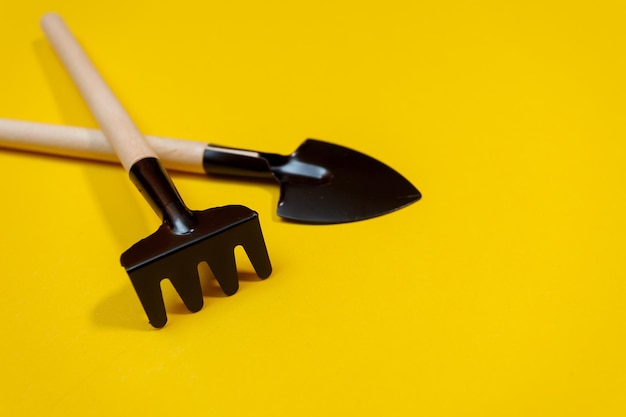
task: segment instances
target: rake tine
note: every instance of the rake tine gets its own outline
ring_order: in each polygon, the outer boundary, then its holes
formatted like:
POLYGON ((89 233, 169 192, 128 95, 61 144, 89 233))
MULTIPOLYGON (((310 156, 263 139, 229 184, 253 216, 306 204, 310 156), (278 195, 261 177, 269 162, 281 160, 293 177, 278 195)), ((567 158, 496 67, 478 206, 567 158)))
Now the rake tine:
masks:
POLYGON ((257 217, 253 222, 249 222, 241 226, 250 229, 242 231, 242 236, 245 240, 242 245, 255 271, 259 277, 263 279, 269 277, 272 271, 272 267, 269 261, 269 257, 262 233, 255 233, 255 230, 261 231, 261 226, 257 217))
POLYGON ((200 285, 200 281, 198 275, 197 268, 188 268, 189 270, 182 269, 176 276, 169 277, 170 281, 189 311, 193 312, 197 312, 201 310, 204 302, 202 294, 202 289, 200 285))
POLYGON ((133 273, 129 273, 129 277, 131 281, 150 323, 153 327, 160 328, 166 324, 167 320, 167 316, 161 288, 161 279, 151 279, 155 276, 149 271, 144 270, 133 273))
POLYGON ((238 277, 234 255, 233 248, 223 248, 220 250, 214 251, 211 257, 207 261, 210 268, 224 293, 229 296, 235 294, 238 290, 239 286, 238 277))

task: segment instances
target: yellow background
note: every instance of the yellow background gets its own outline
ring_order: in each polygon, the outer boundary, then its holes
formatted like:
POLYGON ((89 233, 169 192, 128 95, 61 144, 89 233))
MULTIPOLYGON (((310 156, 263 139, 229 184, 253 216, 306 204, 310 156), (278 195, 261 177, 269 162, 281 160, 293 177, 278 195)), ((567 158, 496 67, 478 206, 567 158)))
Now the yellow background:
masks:
POLYGON ((97 127, 39 28, 39 16, 52 9, 61 13, 143 132, 288 154, 308 136, 334 142, 368 153, 396 168, 424 193, 422 201, 390 215, 358 223, 323 227, 289 224, 276 217, 277 187, 176 173, 172 177, 191 209, 239 203, 258 210, 275 271, 267 281, 255 281, 245 257, 238 257, 243 279, 239 293, 224 298, 206 276, 205 307, 197 314, 188 314, 167 287, 168 326, 159 331, 150 328, 118 258, 125 249, 157 228, 159 222, 118 166, 6 151, 0 151, 0 277, 0 414, 7 416, 122 416, 133 415, 290 416, 621 416, 626 415, 625 248, 625 15, 622 1, 304 1, 1 1, 0 6, 0 118, 97 127))

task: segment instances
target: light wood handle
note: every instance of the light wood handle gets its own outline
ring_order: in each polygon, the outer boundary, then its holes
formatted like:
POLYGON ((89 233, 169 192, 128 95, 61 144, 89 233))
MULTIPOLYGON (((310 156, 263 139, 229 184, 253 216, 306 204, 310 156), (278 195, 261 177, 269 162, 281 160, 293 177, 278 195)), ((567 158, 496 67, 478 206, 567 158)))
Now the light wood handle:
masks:
MULTIPOLYGON (((119 163, 117 156, 101 131, 87 128, 21 121, 0 118, 0 147, 72 157, 119 163)), ((205 173, 203 166, 204 152, 208 143, 199 141, 169 138, 145 135, 146 139, 150 145, 154 149, 166 168, 184 172, 199 173, 205 173)))
POLYGON ((136 127, 118 100, 98 72, 84 51, 65 24, 61 17, 54 13, 47 13, 41 20, 42 29, 80 91, 92 113, 98 122, 111 146, 127 171, 139 160, 149 157, 157 158, 157 154, 152 149, 136 127))

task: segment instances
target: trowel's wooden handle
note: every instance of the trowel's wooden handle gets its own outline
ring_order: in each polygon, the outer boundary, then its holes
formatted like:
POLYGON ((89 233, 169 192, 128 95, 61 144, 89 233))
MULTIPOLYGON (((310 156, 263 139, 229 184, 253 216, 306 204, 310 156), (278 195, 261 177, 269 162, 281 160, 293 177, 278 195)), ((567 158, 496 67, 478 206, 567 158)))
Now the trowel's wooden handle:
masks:
MULTIPOLYGON (((5 148, 79 158, 118 163, 118 158, 103 134, 100 130, 78 127, 13 120, 0 118, 0 148, 5 148)), ((193 140, 159 137, 146 135, 145 138, 157 154, 166 168, 184 172, 199 173, 205 173, 203 166, 204 154, 208 143, 193 140)))
POLYGON ((123 107, 98 72, 84 51, 65 24, 61 17, 54 13, 47 13, 41 20, 41 25, 47 37, 77 86, 90 109, 125 169, 129 171, 135 162, 145 158, 157 158, 156 154, 151 148, 127 114, 123 107))

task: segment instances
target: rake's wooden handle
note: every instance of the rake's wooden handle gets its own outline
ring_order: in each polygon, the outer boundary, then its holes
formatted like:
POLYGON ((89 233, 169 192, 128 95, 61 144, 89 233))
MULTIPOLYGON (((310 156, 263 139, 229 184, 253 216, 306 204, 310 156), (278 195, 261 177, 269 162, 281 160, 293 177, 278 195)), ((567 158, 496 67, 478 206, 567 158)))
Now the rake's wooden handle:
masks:
MULTIPOLYGON (((0 147, 71 157, 90 159, 117 163, 118 159, 103 133, 99 130, 79 127, 21 121, 0 118, 0 147)), ((145 135, 146 139, 150 145, 154 149, 166 168, 184 172, 199 173, 205 173, 203 166, 203 156, 208 143, 199 141, 151 136, 145 135)))
POLYGON ((156 154, 136 127, 122 106, 59 16, 55 14, 47 14, 42 19, 42 26, 51 43, 86 101, 92 113, 97 120, 111 146, 115 151, 133 182, 157 214, 173 233, 180 235, 191 233, 198 221, 193 214, 185 205, 166 171, 161 164, 156 154))
POLYGON ((41 20, 41 25, 49 41, 71 76, 96 119, 103 130, 106 137, 125 169, 129 172, 134 163, 145 158, 157 158, 157 154, 153 151, 126 112, 121 104, 101 77, 84 51, 65 24, 61 17, 54 13, 47 13, 41 20))

